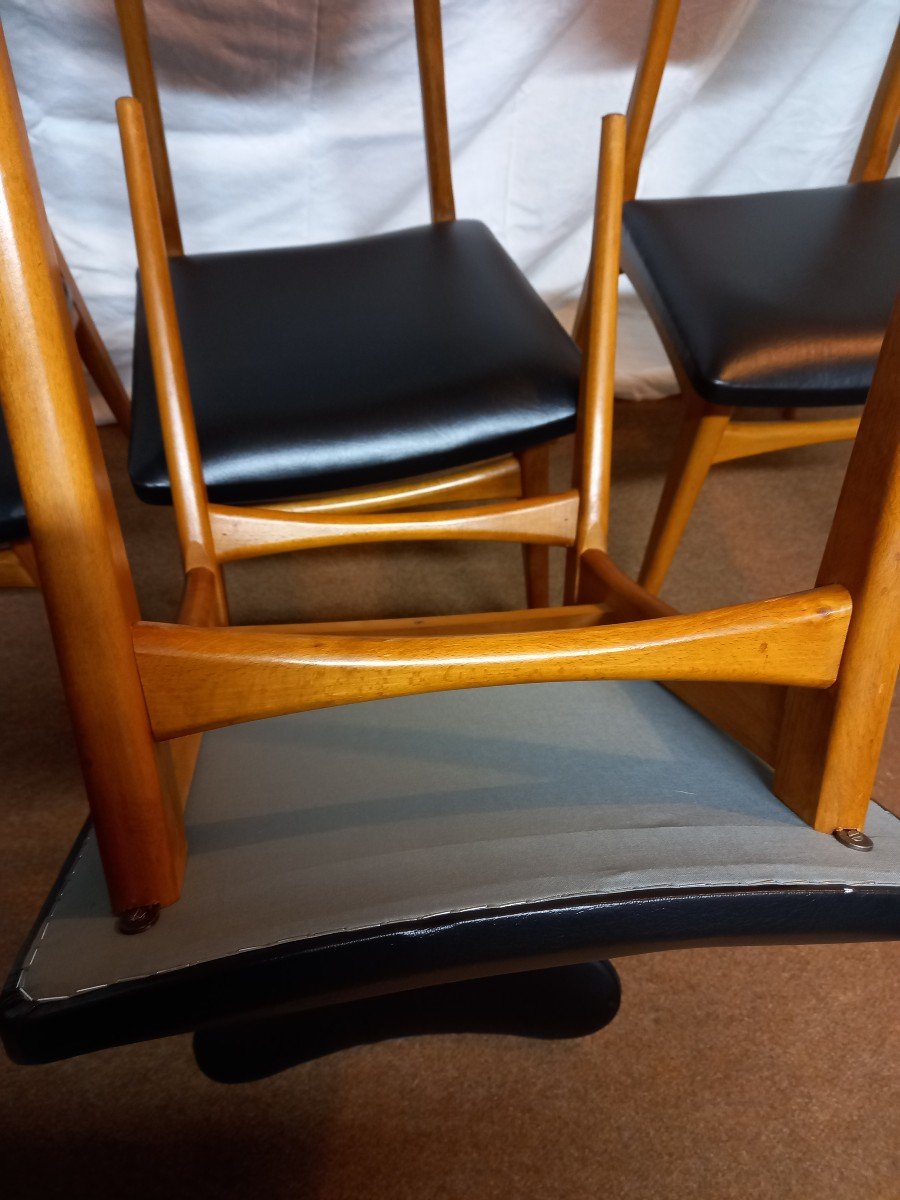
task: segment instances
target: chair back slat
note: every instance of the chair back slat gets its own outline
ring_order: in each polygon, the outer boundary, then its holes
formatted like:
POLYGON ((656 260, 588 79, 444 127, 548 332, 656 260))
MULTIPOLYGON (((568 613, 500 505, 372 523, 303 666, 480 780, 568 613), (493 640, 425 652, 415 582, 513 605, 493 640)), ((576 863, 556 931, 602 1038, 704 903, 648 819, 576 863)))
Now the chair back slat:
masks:
POLYGON ((861 828, 872 791, 900 660, 900 298, 895 306, 853 450, 817 580, 819 585, 842 584, 852 596, 853 610, 837 683, 824 692, 792 691, 788 697, 773 785, 778 796, 816 828, 829 832, 837 828, 861 828))
POLYGON ((86 781, 89 800, 114 907, 123 911, 151 903, 170 903, 178 894, 185 853, 183 828, 173 795, 164 790, 134 653, 132 628, 139 612, 64 295, 58 260, 41 199, 6 47, 0 33, 0 396, 28 518, 48 615, 86 781))
POLYGON ((850 183, 884 179, 900 144, 900 22, 898 27, 870 109, 849 179, 850 183))
POLYGON ((116 9, 132 91, 143 107, 153 173, 168 254, 175 257, 184 253, 158 89, 150 47, 148 28, 143 0, 116 0, 116 9))
POLYGON ((446 95, 440 0, 414 0, 415 25, 426 140, 426 149, 432 217, 435 222, 452 221, 455 215, 446 95))
POLYGON ((641 165, 648 135, 682 0, 655 0, 647 36, 634 80, 626 115, 628 129, 625 156, 625 183, 624 200, 630 200, 635 197, 641 165))
MULTIPOLYGON (((637 68, 626 114, 626 132, 624 158, 623 202, 634 199, 647 139, 680 8, 680 0, 655 0, 642 53, 637 68)), ((573 324, 573 339, 579 347, 584 348, 588 316, 592 301, 591 295, 593 267, 589 265, 581 291, 573 324)))

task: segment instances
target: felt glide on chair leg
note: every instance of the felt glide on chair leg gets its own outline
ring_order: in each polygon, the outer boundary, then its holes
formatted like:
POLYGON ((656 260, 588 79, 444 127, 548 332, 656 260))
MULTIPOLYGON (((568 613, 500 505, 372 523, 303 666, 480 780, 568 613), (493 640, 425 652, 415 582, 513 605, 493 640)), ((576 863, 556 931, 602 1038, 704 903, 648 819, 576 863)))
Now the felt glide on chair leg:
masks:
POLYGON ((621 997, 620 980, 612 964, 604 961, 471 980, 410 991, 266 1019, 230 1024, 198 1031, 194 1038, 194 1053, 201 1071, 216 1082, 237 1083, 257 1080, 344 1049, 395 1039, 433 1034, 482 1033, 552 1040, 585 1037, 606 1027, 617 1014, 621 997))
POLYGON ((120 933, 127 935, 133 935, 144 932, 154 926, 160 917, 160 905, 149 905, 124 911, 118 915, 117 928, 120 933))

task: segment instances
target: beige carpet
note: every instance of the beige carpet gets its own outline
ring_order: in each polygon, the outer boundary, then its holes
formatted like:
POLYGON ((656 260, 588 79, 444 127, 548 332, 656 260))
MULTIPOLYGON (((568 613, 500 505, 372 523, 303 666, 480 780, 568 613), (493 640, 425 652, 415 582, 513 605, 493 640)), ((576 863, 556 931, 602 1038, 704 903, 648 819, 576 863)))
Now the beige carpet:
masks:
MULTIPOLYGON (((0 1189, 9 1197, 305 1197, 325 1200, 498 1198, 820 1200, 896 1200, 900 1195, 900 1138, 895 1114, 900 1098, 900 947, 882 944, 804 948, 713 949, 643 956, 618 963, 624 989, 623 1010, 609 1029, 585 1041, 557 1045, 478 1037, 422 1039, 349 1052, 258 1084, 230 1089, 204 1081, 192 1064, 188 1038, 124 1048, 45 1068, 19 1068, 0 1060, 0 1189)), ((0 592, 0 752, 4 766, 0 806, 0 963, 10 962, 85 814, 78 773, 38 594, 0 592)), ((832 445, 720 467, 706 488, 670 580, 667 596, 678 606, 699 608, 811 585, 849 450, 832 445)), ((236 621, 503 608, 523 603, 518 548, 446 545, 315 552, 230 567, 229 584, 236 621)), ((648 402, 618 408, 612 549, 625 568, 634 569, 645 539, 677 417, 676 405, 648 402)), ((124 483, 122 440, 110 429, 103 434, 146 616, 169 618, 178 599, 179 573, 170 512, 139 506, 124 483)), ((883 757, 877 793, 884 803, 900 801, 900 716, 897 712, 883 757)), ((557 460, 559 486, 565 483, 565 447, 557 460)))

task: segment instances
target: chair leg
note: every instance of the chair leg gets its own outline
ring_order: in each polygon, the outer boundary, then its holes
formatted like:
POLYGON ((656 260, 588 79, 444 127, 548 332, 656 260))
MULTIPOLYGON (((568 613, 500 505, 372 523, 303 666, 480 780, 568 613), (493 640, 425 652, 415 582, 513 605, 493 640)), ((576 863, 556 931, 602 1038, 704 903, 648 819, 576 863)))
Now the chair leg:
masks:
POLYGON ((649 539, 639 577, 640 584, 652 593, 658 593, 664 581, 699 494, 731 417, 732 409, 711 405, 695 396, 690 396, 649 539))
MULTIPOLYGON (((544 608, 550 606, 549 585, 549 547, 545 545, 525 544, 523 550, 527 602, 528 608, 544 608)), ((521 494, 523 498, 547 496, 549 492, 549 446, 545 444, 519 452, 517 456, 520 465, 521 483, 521 494)))

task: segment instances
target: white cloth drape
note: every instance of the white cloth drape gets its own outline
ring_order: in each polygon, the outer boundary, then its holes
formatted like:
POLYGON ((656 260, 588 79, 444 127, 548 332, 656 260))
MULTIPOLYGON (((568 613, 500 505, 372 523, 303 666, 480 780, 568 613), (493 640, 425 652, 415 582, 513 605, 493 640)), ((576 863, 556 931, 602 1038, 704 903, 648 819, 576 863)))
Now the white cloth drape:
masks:
MULTIPOLYGON (((186 247, 189 252, 325 241, 423 223, 428 214, 411 0, 146 0, 186 247)), ((458 213, 484 219, 553 307, 561 313, 577 293, 586 263, 601 114, 625 108, 651 0, 443 0, 447 81, 458 213)), ((899 0, 684 0, 646 156, 639 195, 676 196, 826 185, 844 181, 900 12, 899 0)), ((135 261, 113 105, 128 89, 112 0, 0 0, 3 21, 52 225, 116 360, 129 380, 135 261)), ((666 360, 633 296, 624 295, 619 375, 624 394, 645 395, 669 388, 666 360)))

